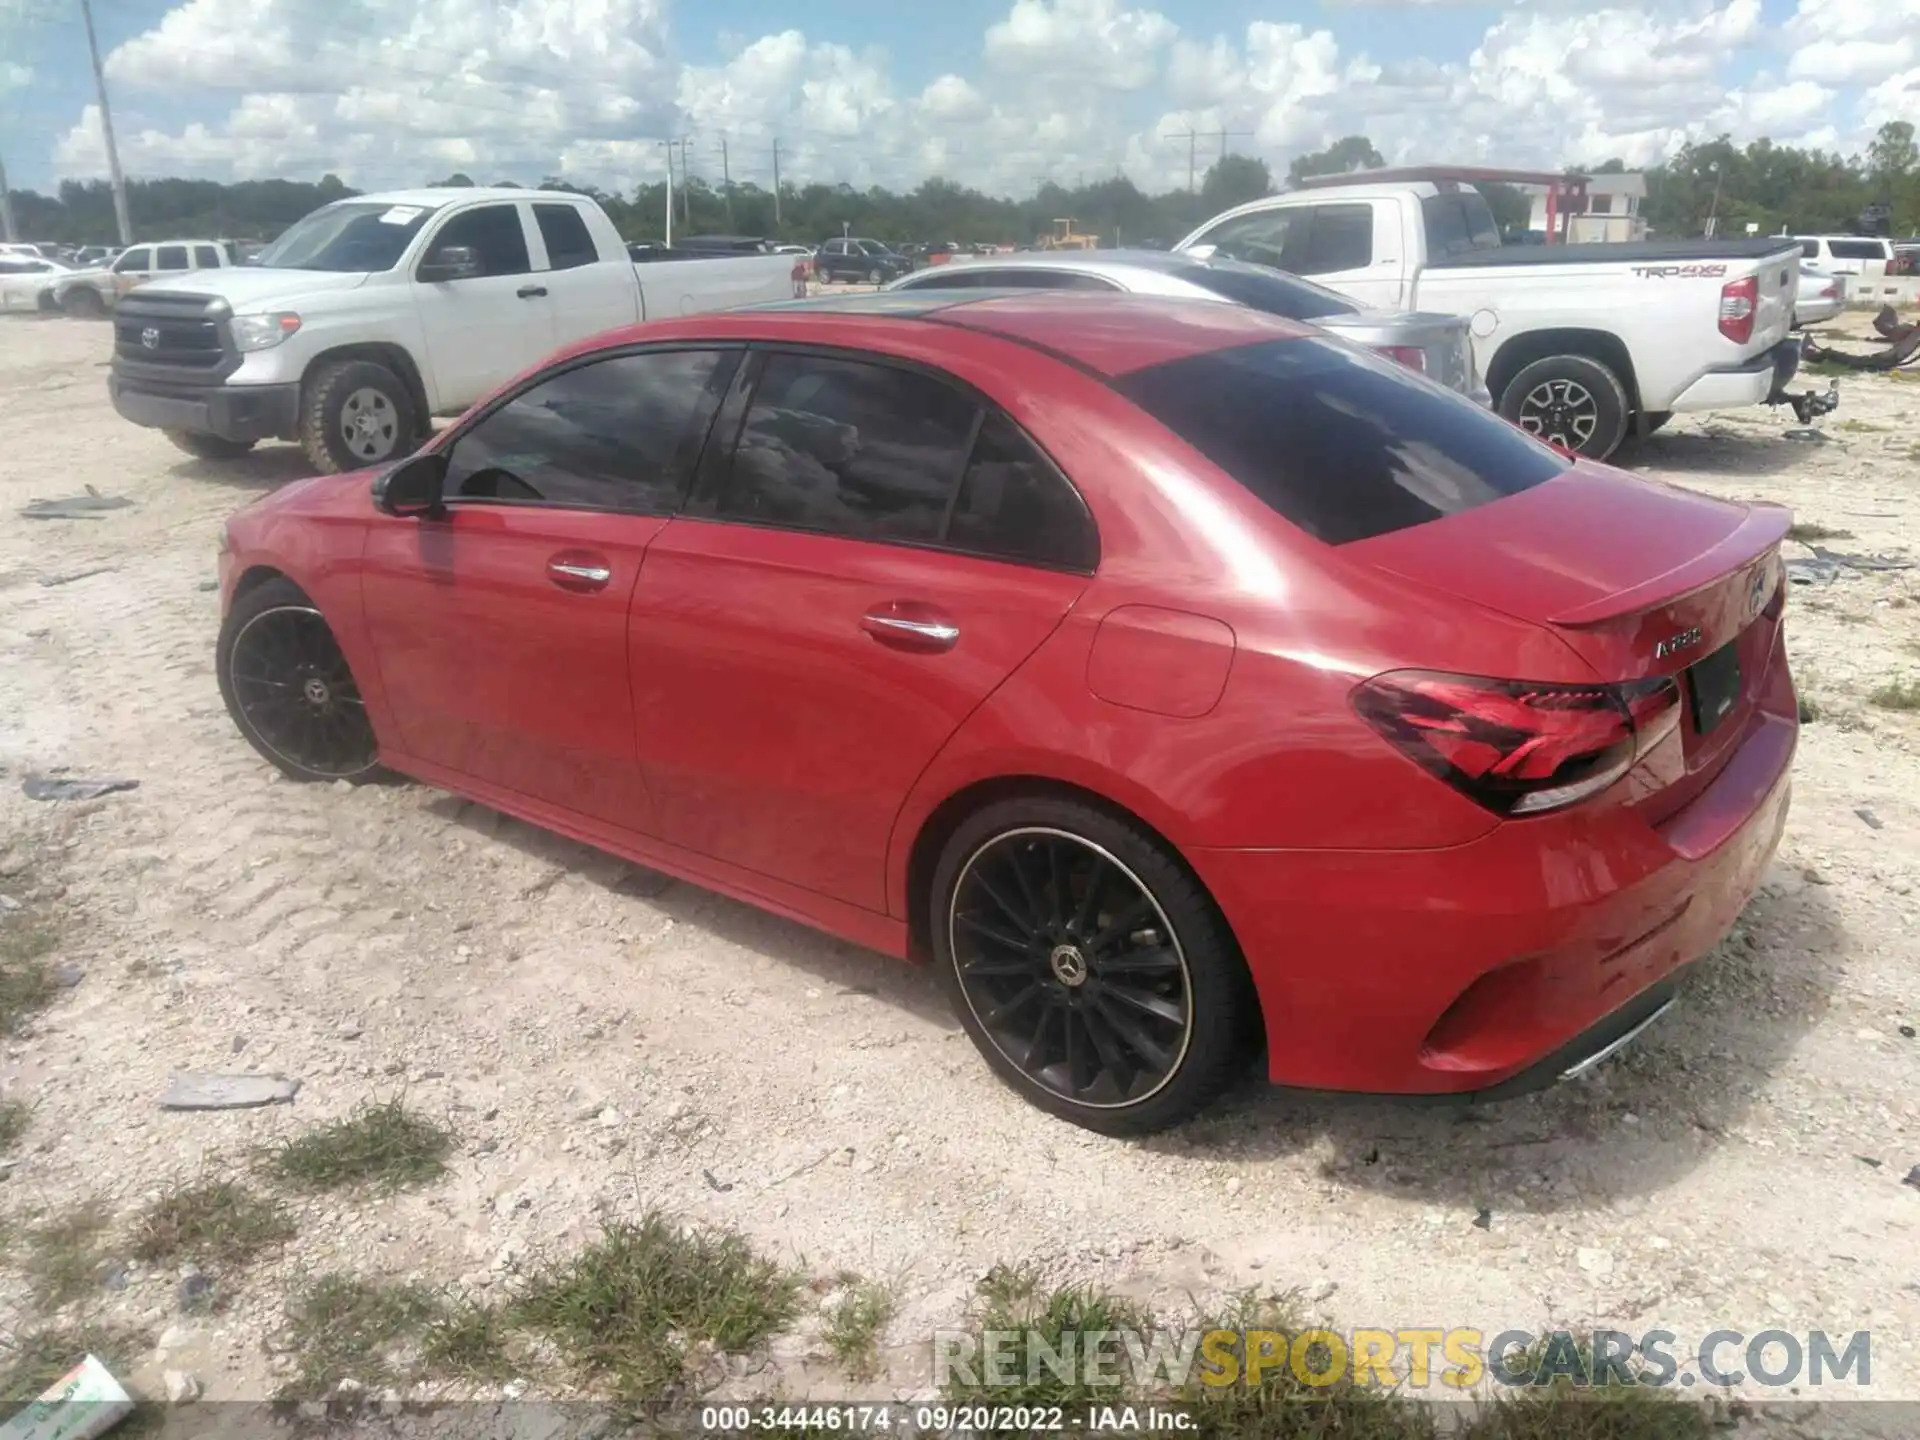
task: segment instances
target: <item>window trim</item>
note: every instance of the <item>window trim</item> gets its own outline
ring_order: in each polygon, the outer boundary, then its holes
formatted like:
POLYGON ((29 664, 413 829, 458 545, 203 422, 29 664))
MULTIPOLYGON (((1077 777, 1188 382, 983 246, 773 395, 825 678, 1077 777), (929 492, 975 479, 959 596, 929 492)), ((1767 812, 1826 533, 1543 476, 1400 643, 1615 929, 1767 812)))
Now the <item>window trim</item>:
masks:
POLYGON ((438 438, 430 453, 445 455, 450 465, 453 448, 466 436, 493 415, 545 383, 592 364, 640 355, 698 352, 720 354, 723 364, 732 359, 727 389, 699 438, 674 506, 658 512, 644 512, 618 506, 571 504, 508 497, 442 496, 442 507, 451 511, 456 507, 479 506, 512 509, 612 515, 640 519, 673 519, 684 512, 714 436, 714 428, 726 410, 743 367, 745 344, 737 341, 702 343, 679 340, 616 347, 575 357, 542 372, 465 415, 438 438))
POLYGON ((540 238, 542 250, 542 264, 535 267, 535 273, 548 273, 559 274, 601 262, 592 226, 587 223, 583 206, 569 202, 547 199, 530 202, 534 231, 540 238), (587 243, 587 258, 562 266, 556 264, 552 247, 541 221, 542 209, 568 212, 578 220, 587 243))
POLYGON ((729 392, 717 411, 689 493, 684 497, 678 518, 733 525, 856 544, 872 544, 965 557, 1030 569, 1092 578, 1104 557, 1099 525, 1091 507, 1054 456, 1007 409, 966 380, 938 366, 876 351, 800 341, 753 341, 731 381, 729 392), (719 512, 720 492, 731 476, 733 460, 767 359, 774 355, 794 355, 896 369, 919 375, 958 391, 974 406, 975 414, 964 455, 952 480, 939 538, 921 541, 889 536, 857 536, 719 512), (1044 462, 1051 476, 1072 496, 1090 538, 1091 566, 1085 567, 1003 555, 950 543, 945 538, 989 411, 1007 423, 1044 462))

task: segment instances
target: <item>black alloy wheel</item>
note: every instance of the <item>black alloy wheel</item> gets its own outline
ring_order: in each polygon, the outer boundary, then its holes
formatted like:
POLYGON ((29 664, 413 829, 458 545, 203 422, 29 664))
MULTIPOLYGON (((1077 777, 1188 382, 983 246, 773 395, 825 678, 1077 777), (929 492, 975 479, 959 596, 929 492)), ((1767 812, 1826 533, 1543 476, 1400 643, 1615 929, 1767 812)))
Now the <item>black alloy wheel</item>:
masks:
POLYGON ((244 735, 262 755, 293 778, 308 780, 358 779, 377 769, 377 746, 365 705, 337 641, 317 607, 287 581, 273 581, 237 600, 220 639, 218 675, 227 707, 244 735))
POLYGON ((1110 853, 1075 835, 1038 827, 1009 831, 976 850, 960 876, 950 917, 950 943, 962 994, 997 1049, 1030 1079, 1077 1105, 1107 1108, 1143 1102, 1164 1086, 1181 1064, 1192 1034, 1191 986, 1186 961, 1166 915, 1139 879, 1110 853))

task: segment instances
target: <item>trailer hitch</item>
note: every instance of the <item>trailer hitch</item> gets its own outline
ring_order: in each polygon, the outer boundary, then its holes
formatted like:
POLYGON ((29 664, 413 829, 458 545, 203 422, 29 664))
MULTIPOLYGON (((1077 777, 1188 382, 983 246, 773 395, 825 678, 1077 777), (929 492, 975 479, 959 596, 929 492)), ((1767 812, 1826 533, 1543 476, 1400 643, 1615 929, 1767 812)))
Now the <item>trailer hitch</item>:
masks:
POLYGON ((1777 389, 1766 401, 1771 406, 1790 405, 1801 427, 1809 425, 1817 418, 1830 413, 1838 408, 1840 401, 1838 379, 1831 381, 1827 391, 1809 391, 1793 394, 1777 389))

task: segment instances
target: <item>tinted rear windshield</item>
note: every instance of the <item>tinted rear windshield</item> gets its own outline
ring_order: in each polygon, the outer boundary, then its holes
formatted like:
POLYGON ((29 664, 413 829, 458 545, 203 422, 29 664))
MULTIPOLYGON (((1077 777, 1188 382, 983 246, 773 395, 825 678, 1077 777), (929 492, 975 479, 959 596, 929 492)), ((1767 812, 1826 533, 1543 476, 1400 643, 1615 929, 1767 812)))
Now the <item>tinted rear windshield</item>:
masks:
POLYGON ((1358 313, 1361 307, 1349 298, 1326 287, 1284 273, 1239 266, 1230 267, 1201 264, 1176 273, 1225 298, 1270 314, 1301 321, 1311 321, 1334 315, 1358 313))
POLYGON ((1295 526, 1332 545, 1367 539, 1475 508, 1543 483, 1568 469, 1569 460, 1488 411, 1393 364, 1324 339, 1293 339, 1211 352, 1118 376, 1114 386, 1295 526))

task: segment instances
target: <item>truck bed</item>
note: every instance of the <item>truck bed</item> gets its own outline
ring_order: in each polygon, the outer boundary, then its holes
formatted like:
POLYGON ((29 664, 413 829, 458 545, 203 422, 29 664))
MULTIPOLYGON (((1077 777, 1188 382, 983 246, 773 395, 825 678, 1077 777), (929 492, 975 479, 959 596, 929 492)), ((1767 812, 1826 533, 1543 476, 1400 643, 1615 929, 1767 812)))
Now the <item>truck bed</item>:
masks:
POLYGON ((1456 255, 1430 263, 1428 269, 1453 269, 1610 263, 1697 263, 1710 260, 1758 260, 1788 251, 1799 252, 1799 243, 1788 237, 1615 242, 1539 245, 1513 245, 1456 255))

